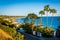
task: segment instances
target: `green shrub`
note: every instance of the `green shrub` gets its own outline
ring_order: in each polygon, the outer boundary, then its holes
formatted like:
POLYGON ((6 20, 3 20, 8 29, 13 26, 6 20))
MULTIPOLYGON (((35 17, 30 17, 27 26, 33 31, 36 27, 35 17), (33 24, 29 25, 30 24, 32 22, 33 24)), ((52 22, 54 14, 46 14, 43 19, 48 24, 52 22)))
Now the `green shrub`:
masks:
POLYGON ((32 30, 29 24, 23 24, 25 25, 21 25, 24 30, 26 30, 26 32, 31 34, 32 32, 32 30))
POLYGON ((0 28, 12 36, 16 33, 16 29, 11 28, 7 26, 4 26, 0 24, 0 28))
POLYGON ((6 20, 1 19, 0 22, 0 29, 1 29, 8 33, 12 38, 13 39, 9 38, 7 39, 10 40, 23 40, 25 38, 21 36, 23 35, 21 34, 16 32, 16 28, 12 28, 16 26, 10 22, 6 20))
POLYGON ((46 27, 48 28, 43 27, 45 28, 41 28, 39 29, 42 34, 43 37, 52 37, 52 35, 53 29, 51 28, 46 27))
POLYGON ((23 40, 24 39, 24 35, 22 35, 19 33, 17 33, 14 39, 17 40, 23 40))

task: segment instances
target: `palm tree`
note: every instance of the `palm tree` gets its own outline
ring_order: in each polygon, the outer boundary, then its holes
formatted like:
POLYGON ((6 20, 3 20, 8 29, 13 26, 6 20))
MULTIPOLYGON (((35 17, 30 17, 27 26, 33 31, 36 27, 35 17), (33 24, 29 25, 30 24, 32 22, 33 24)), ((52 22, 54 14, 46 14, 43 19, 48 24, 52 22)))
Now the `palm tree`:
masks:
POLYGON ((46 11, 47 20, 46 21, 46 26, 48 26, 48 14, 50 7, 49 9, 49 5, 45 5, 47 6, 44 6, 44 11, 46 11))
POLYGON ((42 24, 42 15, 44 15, 46 13, 42 10, 38 13, 41 14, 40 23, 41 26, 42 24))
POLYGON ((52 15, 51 25, 50 25, 52 28, 53 16, 56 12, 56 10, 54 9, 50 9, 50 12, 52 15))

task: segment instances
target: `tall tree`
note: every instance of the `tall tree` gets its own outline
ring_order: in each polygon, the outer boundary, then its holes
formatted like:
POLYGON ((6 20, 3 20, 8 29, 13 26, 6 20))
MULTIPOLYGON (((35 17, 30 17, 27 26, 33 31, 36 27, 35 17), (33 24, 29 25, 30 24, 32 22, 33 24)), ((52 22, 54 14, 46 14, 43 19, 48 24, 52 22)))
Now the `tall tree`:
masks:
POLYGON ((48 26, 48 14, 50 7, 49 9, 49 5, 45 5, 47 6, 44 6, 44 11, 46 11, 47 20, 46 21, 46 26, 48 26))
POLYGON ((30 14, 29 13, 27 17, 31 19, 32 20, 31 24, 32 22, 31 28, 32 26, 32 31, 33 33, 34 25, 35 19, 39 16, 35 15, 37 14, 31 13, 30 14))
POLYGON ((46 14, 45 13, 42 9, 39 13, 41 15, 40 22, 40 27, 42 24, 42 15, 46 14))
POLYGON ((30 15, 29 13, 27 17, 31 19, 32 20, 31 24, 32 22, 34 25, 35 20, 37 17, 37 15, 33 13, 30 13, 30 15))
POLYGON ((50 13, 52 14, 51 25, 50 25, 52 28, 53 16, 56 12, 56 9, 50 9, 50 13))

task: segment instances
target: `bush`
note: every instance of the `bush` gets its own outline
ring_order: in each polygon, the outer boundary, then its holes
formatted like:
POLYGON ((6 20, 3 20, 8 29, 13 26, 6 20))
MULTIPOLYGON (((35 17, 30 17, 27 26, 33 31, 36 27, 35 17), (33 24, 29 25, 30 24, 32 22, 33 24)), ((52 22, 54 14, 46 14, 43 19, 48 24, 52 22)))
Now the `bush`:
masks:
POLYGON ((23 40, 24 37, 22 37, 22 34, 16 32, 16 29, 11 28, 6 26, 4 26, 0 24, 0 29, 4 30, 6 32, 11 36, 12 36, 13 39, 8 38, 10 39, 8 40, 23 40))
POLYGON ((15 34, 16 34, 16 29, 11 28, 7 26, 4 26, 0 24, 0 28, 12 36, 15 34))
POLYGON ((13 39, 9 38, 6 40, 23 40, 24 36, 22 38, 22 34, 16 32, 16 28, 12 28, 16 26, 10 22, 6 20, 1 19, 0 22, 0 29, 1 29, 8 33, 12 38, 13 39))
POLYGON ((40 32, 41 32, 43 37, 52 37, 52 34, 53 30, 54 29, 50 28, 46 27, 48 28, 40 28, 40 32))
POLYGON ((32 33, 32 29, 28 26, 31 26, 29 24, 25 24, 20 26, 25 30, 27 31, 25 32, 31 34, 32 33))
POLYGON ((24 40, 24 35, 22 35, 19 33, 18 32, 14 39, 17 40, 24 40))

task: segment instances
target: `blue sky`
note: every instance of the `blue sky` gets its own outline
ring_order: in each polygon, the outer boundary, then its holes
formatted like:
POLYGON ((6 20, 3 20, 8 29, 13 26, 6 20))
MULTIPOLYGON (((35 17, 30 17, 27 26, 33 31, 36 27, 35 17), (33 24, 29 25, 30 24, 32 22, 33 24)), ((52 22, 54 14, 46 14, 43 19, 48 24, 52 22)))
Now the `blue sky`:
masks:
MULTIPOLYGON (((59 12, 60 14, 60 0, 0 0, 0 15, 4 15, 17 16, 25 16, 29 13, 34 13, 38 15, 39 17, 39 11, 42 10, 43 10, 44 6, 48 4, 49 4, 51 8, 55 8, 57 11, 57 13, 53 16, 60 16, 59 12)), ((51 14, 48 15, 51 16, 51 14)), ((44 16, 45 16, 45 15, 44 14, 44 16)))

